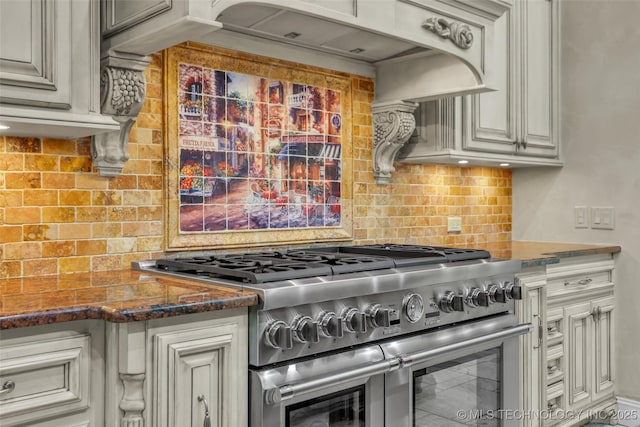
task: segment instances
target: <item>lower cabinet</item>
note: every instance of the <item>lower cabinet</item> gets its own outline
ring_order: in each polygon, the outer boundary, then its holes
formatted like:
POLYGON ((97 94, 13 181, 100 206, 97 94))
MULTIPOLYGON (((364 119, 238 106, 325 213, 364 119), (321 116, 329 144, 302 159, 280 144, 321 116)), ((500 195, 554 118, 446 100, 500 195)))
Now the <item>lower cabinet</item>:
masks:
POLYGON ((612 321, 613 309, 613 291, 610 296, 592 299, 587 296, 582 298, 582 302, 568 305, 564 307, 564 321, 567 326, 565 349, 568 355, 568 362, 566 366, 567 378, 567 398, 566 405, 567 409, 578 410, 588 407, 593 403, 613 394, 613 325, 612 321))
POLYGON ((114 345, 107 354, 108 360, 107 398, 106 425, 112 427, 201 427, 207 425, 223 427, 243 427, 247 425, 247 374, 247 309, 234 309, 154 320, 121 324, 108 324, 107 338, 114 345), (108 395, 123 397, 116 400, 108 395))
POLYGON ((0 427, 160 427, 246 427, 248 421, 247 308, 233 309, 126 323, 114 323, 97 320, 78 321, 0 331, 0 427))
POLYGON ((612 255, 595 255, 563 259, 559 264, 548 265, 543 273, 544 280, 535 280, 534 272, 526 270, 518 277, 524 290, 523 299, 518 306, 520 320, 535 323, 539 319, 545 327, 542 331, 540 348, 534 348, 537 337, 533 336, 523 340, 521 349, 523 353, 521 366, 524 382, 521 392, 522 408, 528 416, 522 420, 521 425, 573 426, 583 424, 595 415, 602 416, 615 407, 614 382, 615 377, 614 350, 614 283, 613 279, 614 261, 612 255), (540 315, 535 311, 541 300, 545 300, 540 315), (538 385, 543 396, 540 400, 536 399, 538 385))
POLYGON ((63 324, 14 329, 0 332, 0 423, 3 427, 22 426, 45 427, 63 426, 76 427, 103 426, 103 402, 104 368, 102 356, 104 345, 103 323, 99 321, 82 321, 63 324))
POLYGON ((171 325, 167 326, 151 324, 149 330, 153 343, 152 383, 153 387, 151 402, 153 425, 172 427, 203 427, 207 418, 211 426, 226 426, 231 427, 247 425, 247 363, 245 315, 237 318, 227 318, 189 325, 171 325))

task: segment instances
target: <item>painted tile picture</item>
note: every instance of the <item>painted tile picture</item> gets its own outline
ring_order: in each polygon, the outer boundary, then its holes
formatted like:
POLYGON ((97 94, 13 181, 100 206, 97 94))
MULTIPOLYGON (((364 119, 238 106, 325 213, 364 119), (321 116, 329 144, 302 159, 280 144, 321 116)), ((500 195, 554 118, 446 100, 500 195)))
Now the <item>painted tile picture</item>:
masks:
POLYGON ((353 125, 353 103, 362 101, 354 99, 354 82, 350 77, 333 71, 266 57, 189 42, 164 51, 165 75, 162 88, 150 88, 162 92, 167 119, 163 139, 165 156, 166 250, 242 248, 255 246, 348 241, 353 239, 353 125))
POLYGON ((194 233, 249 230, 299 229, 340 226, 342 220, 341 185, 342 125, 341 92, 330 88, 212 68, 180 62, 177 71, 177 103, 179 198, 179 233, 194 233))

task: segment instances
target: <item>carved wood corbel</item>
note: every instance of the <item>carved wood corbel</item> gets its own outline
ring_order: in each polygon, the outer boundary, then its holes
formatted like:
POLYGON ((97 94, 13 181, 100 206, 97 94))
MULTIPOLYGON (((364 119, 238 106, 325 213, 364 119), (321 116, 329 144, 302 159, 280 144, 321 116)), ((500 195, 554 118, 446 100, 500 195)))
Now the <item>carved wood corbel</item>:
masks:
POLYGON ((398 152, 406 143, 414 131, 416 123, 413 113, 419 104, 413 102, 399 101, 372 104, 372 110, 374 131, 373 140, 373 172, 377 184, 389 184, 391 179, 391 173, 395 171, 393 164, 398 152))
POLYGON ((471 29, 468 25, 459 23, 454 21, 450 22, 443 18, 428 18, 422 26, 422 28, 426 29, 436 34, 442 38, 451 40, 455 45, 462 49, 469 49, 473 44, 474 38, 471 29))
POLYGON ((144 101, 146 93, 146 81, 143 73, 151 59, 147 56, 131 55, 114 55, 103 59, 101 66, 101 114, 109 115, 120 124, 120 130, 96 135, 92 137, 91 151, 93 162, 100 176, 109 177, 114 177, 120 174, 128 158, 128 140, 131 129, 136 120, 144 101))

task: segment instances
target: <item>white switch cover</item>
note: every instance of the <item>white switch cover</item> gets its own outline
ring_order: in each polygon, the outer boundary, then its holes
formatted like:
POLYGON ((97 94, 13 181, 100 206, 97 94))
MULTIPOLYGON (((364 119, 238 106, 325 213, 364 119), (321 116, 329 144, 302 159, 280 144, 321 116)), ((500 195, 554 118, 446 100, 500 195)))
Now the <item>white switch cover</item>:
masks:
POLYGON ((615 225, 615 213, 613 207, 591 207, 591 229, 604 229, 613 230, 615 225))
POLYGON ((574 209, 574 222, 575 228, 589 228, 589 210, 587 206, 576 206, 574 209))
POLYGON ((462 222, 461 217, 448 217, 448 226, 447 231, 450 232, 458 232, 462 231, 462 222))

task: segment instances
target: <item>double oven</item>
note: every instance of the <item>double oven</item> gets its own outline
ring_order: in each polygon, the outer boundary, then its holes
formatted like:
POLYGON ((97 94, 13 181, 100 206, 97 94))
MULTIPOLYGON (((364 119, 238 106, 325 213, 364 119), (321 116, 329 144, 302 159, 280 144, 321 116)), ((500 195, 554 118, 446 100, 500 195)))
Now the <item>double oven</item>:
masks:
POLYGON ((480 425, 485 426, 510 426, 518 423, 507 415, 518 407, 518 336, 531 330, 528 325, 515 325, 512 319, 499 317, 481 321, 399 339, 385 341, 378 345, 369 345, 281 366, 250 372, 251 395, 250 426, 315 427, 390 427, 413 426, 419 427, 480 425))
MULTIPOLYGON (((257 291, 262 303, 250 311, 249 350, 249 427, 415 427, 480 425, 485 426, 515 426, 518 421, 508 416, 518 409, 518 337, 531 331, 531 324, 518 324, 514 311, 514 300, 520 298, 520 289, 513 280, 520 267, 519 261, 495 260, 486 251, 405 245, 373 245, 299 250, 286 253, 267 253, 236 255, 233 263, 243 265, 242 286, 257 291), (246 274, 252 261, 261 264, 254 277, 246 274), (308 270, 297 264, 308 264, 308 270), (273 275, 285 271, 284 276, 273 275)), ((212 258, 200 261, 198 268, 184 269, 179 265, 192 262, 184 259, 160 260, 147 267, 178 275, 200 273, 200 278, 228 284, 233 282, 226 270, 229 263, 212 258)))

